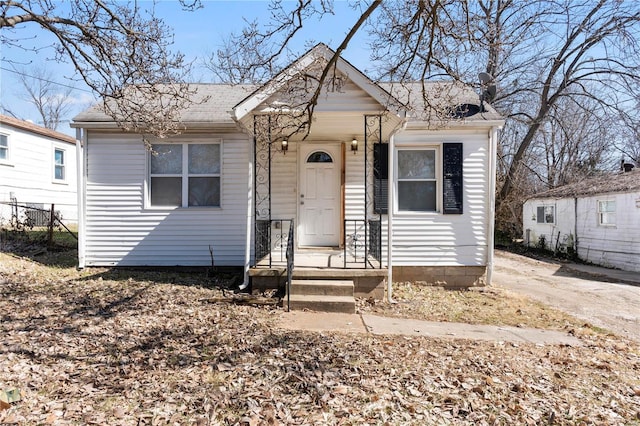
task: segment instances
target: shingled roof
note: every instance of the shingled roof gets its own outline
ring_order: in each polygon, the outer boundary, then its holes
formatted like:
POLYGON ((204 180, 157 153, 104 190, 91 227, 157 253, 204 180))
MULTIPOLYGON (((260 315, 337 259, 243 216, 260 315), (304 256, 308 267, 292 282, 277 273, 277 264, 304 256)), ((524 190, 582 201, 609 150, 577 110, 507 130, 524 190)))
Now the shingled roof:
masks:
MULTIPOLYGON (((257 86, 251 85, 211 84, 195 83, 189 85, 189 89, 193 91, 192 102, 185 110, 181 111, 180 117, 180 121, 186 123, 234 123, 230 113, 233 106, 255 90, 257 86)), ((72 127, 81 127, 77 123, 88 123, 113 122, 112 118, 103 112, 99 105, 95 105, 75 116, 73 120, 75 123, 72 127)))
POLYGON ((608 174, 584 180, 571 184, 556 188, 533 195, 528 199, 555 198, 561 198, 587 196, 591 196, 605 194, 640 191, 640 170, 623 173, 608 174))
MULTIPOLYGON (((231 111, 234 106, 256 90, 258 86, 251 85, 207 84, 195 83, 189 85, 190 90, 194 90, 193 101, 180 115, 180 121, 187 124, 192 123, 211 123, 234 123, 231 111)), ((474 92, 472 88, 447 82, 428 82, 425 87, 427 92, 447 91, 447 99, 453 107, 464 104, 479 105, 478 95, 474 92)), ((414 111, 419 111, 424 108, 424 101, 421 96, 421 83, 409 83, 401 85, 394 85, 387 83, 382 83, 381 88, 391 90, 399 95, 400 99, 414 111)), ((73 117, 72 127, 82 127, 81 123, 112 123, 113 119, 102 111, 99 105, 95 105, 73 117)), ((465 121, 488 120, 500 120, 501 116, 489 105, 485 104, 485 111, 477 114, 466 117, 465 121)), ((433 97, 441 104, 444 98, 433 97)))
POLYGON ((55 139, 64 142, 75 144, 76 142, 75 138, 70 136, 35 124, 30 122, 18 119, 8 116, 0 114, 0 124, 6 125, 43 136, 55 139))

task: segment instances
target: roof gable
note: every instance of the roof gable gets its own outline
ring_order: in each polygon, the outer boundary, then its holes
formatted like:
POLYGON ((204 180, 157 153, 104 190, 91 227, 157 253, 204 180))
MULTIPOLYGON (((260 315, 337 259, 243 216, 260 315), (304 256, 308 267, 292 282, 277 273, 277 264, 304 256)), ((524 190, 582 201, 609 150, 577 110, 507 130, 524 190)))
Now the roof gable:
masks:
MULTIPOLYGON (((291 81, 296 77, 301 75, 318 63, 327 62, 332 58, 335 52, 324 44, 320 43, 314 47, 290 65, 269 81, 240 102, 233 109, 234 119, 240 121, 263 104, 271 99, 291 81)), ((339 57, 335 65, 336 75, 346 77, 373 99, 380 104, 381 109, 386 109, 399 116, 404 116, 405 112, 402 104, 383 88, 374 82, 343 58, 339 57)))

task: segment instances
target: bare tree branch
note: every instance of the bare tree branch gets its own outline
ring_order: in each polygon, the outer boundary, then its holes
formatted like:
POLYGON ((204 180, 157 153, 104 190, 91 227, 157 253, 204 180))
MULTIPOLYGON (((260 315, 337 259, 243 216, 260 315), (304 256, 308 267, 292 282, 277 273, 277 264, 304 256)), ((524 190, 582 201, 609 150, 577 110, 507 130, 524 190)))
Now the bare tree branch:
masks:
MULTIPOLYGON (((77 77, 89 86, 103 101, 103 109, 123 128, 138 132, 162 136, 180 131, 178 111, 190 103, 191 91, 183 81, 190 69, 182 54, 171 54, 172 32, 153 14, 153 3, 144 4, 151 10, 143 10, 137 2, 123 2, 115 0, 72 0, 64 4, 47 0, 15 1, 0 1, 0 28, 14 28, 0 33, 0 41, 5 44, 24 49, 19 29, 26 25, 37 25, 52 34, 56 39, 54 60, 71 62, 77 73, 77 77), (158 108, 149 108, 151 104, 158 108)), ((192 10, 201 6, 200 1, 181 0, 182 7, 192 10)))

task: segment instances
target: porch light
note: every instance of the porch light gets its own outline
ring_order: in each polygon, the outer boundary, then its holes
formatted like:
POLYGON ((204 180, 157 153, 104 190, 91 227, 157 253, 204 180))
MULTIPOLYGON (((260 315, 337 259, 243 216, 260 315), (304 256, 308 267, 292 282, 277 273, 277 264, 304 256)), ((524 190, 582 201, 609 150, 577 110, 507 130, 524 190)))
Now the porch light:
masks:
POLYGON ((356 138, 354 138, 351 142, 351 151, 355 154, 358 150, 358 142, 356 138))
POLYGON ((283 155, 286 155, 286 151, 288 150, 288 142, 285 138, 281 143, 281 150, 283 153, 283 155))

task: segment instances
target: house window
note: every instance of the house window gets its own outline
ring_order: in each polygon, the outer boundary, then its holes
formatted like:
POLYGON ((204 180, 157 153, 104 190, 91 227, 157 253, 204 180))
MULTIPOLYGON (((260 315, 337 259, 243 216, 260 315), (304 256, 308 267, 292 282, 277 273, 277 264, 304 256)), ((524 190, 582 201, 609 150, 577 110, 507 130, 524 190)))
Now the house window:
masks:
POLYGON ((537 206, 537 223, 544 224, 551 224, 555 223, 555 210, 554 206, 537 206))
POLYGON ((437 210, 436 149, 399 149, 397 159, 397 179, 398 211, 427 212, 433 212, 437 210))
POLYGON ((65 165, 65 150, 55 148, 54 153, 54 179, 60 181, 64 181, 66 176, 65 165))
POLYGON ((9 158, 9 149, 8 136, 3 134, 0 134, 0 160, 8 160, 9 158))
POLYGON ((181 144, 152 144, 152 152, 150 156, 150 200, 152 206, 181 207, 220 207, 220 178, 221 164, 219 143, 183 143, 181 144))
POLYGON ((598 201, 598 224, 602 226, 612 226, 616 224, 616 201, 598 201))

